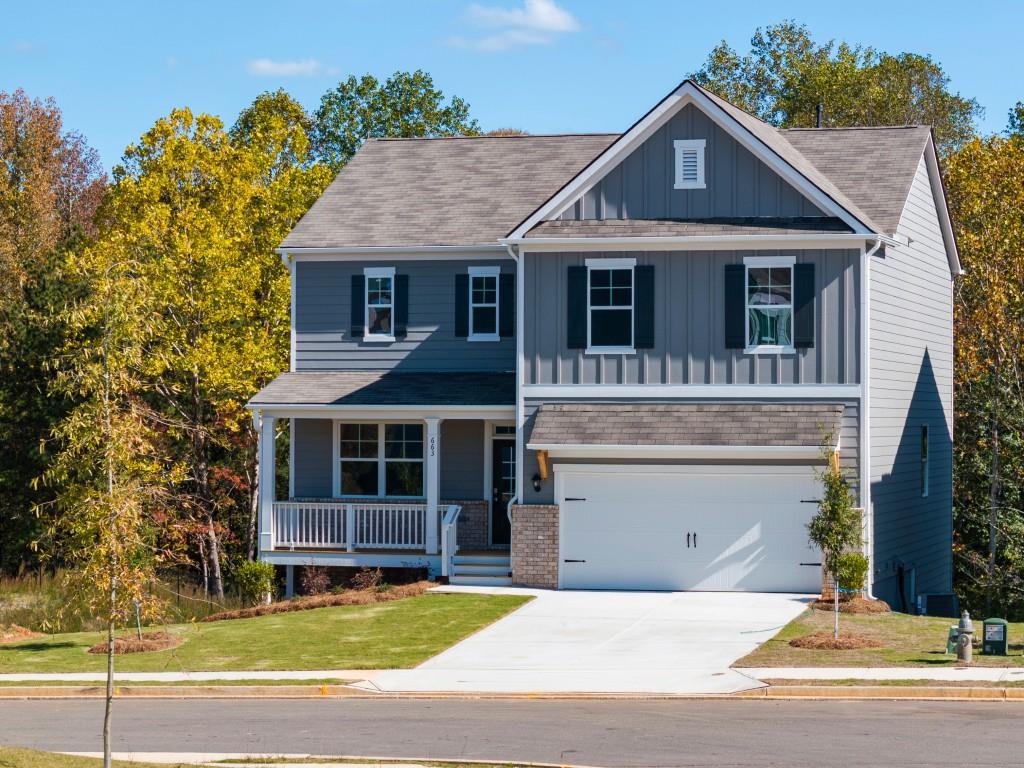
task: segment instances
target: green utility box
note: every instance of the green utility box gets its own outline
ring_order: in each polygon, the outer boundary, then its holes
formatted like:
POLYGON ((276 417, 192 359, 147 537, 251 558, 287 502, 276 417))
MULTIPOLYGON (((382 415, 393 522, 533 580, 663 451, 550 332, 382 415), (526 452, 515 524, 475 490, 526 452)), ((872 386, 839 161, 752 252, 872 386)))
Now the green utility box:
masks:
POLYGON ((1006 656, 1008 649, 1008 621, 998 618, 992 618, 984 620, 983 627, 983 653, 986 655, 999 655, 1006 656))
POLYGON ((959 629, 958 625, 953 625, 949 627, 947 638, 946 653, 949 654, 955 654, 956 652, 959 635, 959 629))

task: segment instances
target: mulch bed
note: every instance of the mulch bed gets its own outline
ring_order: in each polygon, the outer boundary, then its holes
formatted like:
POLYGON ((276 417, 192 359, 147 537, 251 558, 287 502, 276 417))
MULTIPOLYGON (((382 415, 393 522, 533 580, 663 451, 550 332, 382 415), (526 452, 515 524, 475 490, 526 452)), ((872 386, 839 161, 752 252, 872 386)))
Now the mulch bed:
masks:
MULTIPOLYGON (((839 609, 841 613, 860 614, 875 614, 892 612, 890 607, 884 600, 870 600, 859 595, 847 597, 841 597, 839 603, 839 609)), ((830 612, 834 611, 834 604, 831 599, 825 600, 820 599, 811 604, 814 609, 830 612)))
POLYGON ((18 625, 12 624, 6 626, 0 625, 0 644, 18 643, 27 640, 43 637, 44 633, 35 632, 18 625))
MULTIPOLYGON (((180 645, 183 641, 181 637, 167 632, 160 631, 158 632, 144 633, 140 639, 136 634, 126 635, 114 639, 114 654, 120 654, 139 653, 166 650, 180 645)), ((105 640, 87 649, 89 653, 100 654, 106 654, 108 650, 108 644, 105 640)))
POLYGON ((831 632, 817 632, 812 634, 790 640, 789 645, 798 648, 818 650, 852 650, 882 647, 882 643, 878 640, 861 635, 842 632, 837 639, 831 632))
POLYGON ((212 614, 202 620, 206 622, 250 618, 268 615, 329 607, 373 604, 393 601, 421 595, 434 584, 427 581, 420 581, 409 584, 393 586, 386 589, 371 588, 301 597, 274 603, 212 614))

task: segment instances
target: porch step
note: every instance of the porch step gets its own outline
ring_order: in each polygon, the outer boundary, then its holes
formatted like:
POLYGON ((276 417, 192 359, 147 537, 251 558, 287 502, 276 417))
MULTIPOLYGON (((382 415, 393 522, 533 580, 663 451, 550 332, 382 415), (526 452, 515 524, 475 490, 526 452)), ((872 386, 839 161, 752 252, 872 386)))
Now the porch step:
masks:
POLYGON ((506 552, 496 552, 494 553, 470 553, 457 555, 453 558, 452 571, 449 581, 454 584, 485 586, 506 586, 512 584, 511 575, 510 555, 506 552))

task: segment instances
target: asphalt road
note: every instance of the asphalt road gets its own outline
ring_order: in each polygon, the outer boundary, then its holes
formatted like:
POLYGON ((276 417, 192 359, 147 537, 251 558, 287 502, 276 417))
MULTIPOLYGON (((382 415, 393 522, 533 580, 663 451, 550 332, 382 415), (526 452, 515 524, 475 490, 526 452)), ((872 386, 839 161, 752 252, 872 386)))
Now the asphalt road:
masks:
MULTIPOLYGON (((114 726, 117 750, 297 753, 449 759, 515 760, 607 766, 845 766, 1019 766, 1024 760, 1024 704, 971 702, 733 701, 688 700, 658 701, 333 700, 123 700, 116 703, 114 726)), ((30 701, 0 700, 0 740, 1 744, 67 751, 98 751, 102 709, 101 701, 30 701)))

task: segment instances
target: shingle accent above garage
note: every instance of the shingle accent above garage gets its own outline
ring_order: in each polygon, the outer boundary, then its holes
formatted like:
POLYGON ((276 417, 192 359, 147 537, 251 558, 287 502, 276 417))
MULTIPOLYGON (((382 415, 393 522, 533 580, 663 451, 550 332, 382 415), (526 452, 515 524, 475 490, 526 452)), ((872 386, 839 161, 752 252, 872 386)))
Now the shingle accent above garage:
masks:
POLYGON ((545 404, 538 408, 528 447, 542 446, 753 446, 806 447, 822 445, 826 434, 838 435, 843 404, 814 402, 774 404, 755 403, 587 404, 545 404))
POLYGON ((292 406, 345 406, 354 405, 377 406, 512 406, 515 401, 515 375, 510 372, 471 372, 403 373, 379 371, 332 371, 328 372, 290 372, 281 374, 250 400, 248 407, 292 406))

